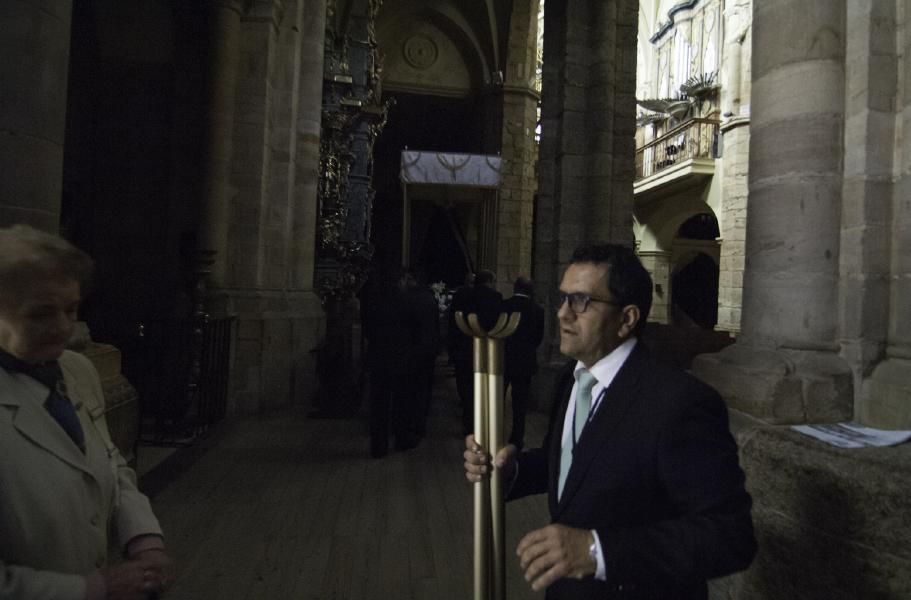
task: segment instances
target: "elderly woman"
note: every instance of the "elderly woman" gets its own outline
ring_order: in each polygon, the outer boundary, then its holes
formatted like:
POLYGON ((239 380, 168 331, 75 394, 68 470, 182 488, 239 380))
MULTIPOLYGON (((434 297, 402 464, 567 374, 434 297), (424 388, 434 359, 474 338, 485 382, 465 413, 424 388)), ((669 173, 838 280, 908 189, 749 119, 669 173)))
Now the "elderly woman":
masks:
POLYGON ((64 349, 73 332, 82 286, 91 275, 92 259, 62 239, 22 225, 0 229, 0 599, 34 600, 146 599, 158 596, 166 585, 170 561, 165 554, 161 530, 147 498, 137 490, 135 476, 110 439, 104 416, 104 401, 98 374, 85 356, 64 349), (109 565, 108 549, 116 543, 126 559, 109 565))

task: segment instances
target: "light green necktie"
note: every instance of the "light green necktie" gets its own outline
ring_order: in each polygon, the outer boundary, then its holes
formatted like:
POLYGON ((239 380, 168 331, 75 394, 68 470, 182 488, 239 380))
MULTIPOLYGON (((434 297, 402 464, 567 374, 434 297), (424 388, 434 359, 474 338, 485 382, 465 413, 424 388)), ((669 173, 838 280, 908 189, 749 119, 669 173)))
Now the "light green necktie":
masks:
POLYGON ((576 374, 576 400, 574 413, 575 417, 573 425, 574 433, 568 441, 562 446, 558 486, 558 500, 562 495, 563 490, 572 461, 572 457, 575 440, 578 440, 590 414, 592 402, 592 389, 598 380, 587 369, 580 369, 576 374))

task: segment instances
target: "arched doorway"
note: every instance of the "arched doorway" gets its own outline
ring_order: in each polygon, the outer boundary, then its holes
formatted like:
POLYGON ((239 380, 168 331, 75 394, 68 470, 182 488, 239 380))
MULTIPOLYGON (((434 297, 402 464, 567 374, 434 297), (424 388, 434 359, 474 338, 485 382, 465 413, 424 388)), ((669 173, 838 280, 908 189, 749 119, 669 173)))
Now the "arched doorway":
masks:
POLYGON ((467 273, 475 270, 470 256, 466 251, 465 236, 454 211, 457 207, 443 206, 432 203, 413 206, 413 223, 417 223, 417 215, 423 213, 425 222, 418 249, 415 253, 414 268, 425 276, 427 282, 445 282, 448 288, 458 287, 465 279, 467 273))
POLYGON ((690 218, 681 225, 674 243, 675 253, 674 268, 671 280, 671 320, 675 325, 713 329, 718 320, 718 300, 719 266, 713 255, 717 256, 717 239, 719 232, 717 219, 710 213, 700 213, 690 218))
POLYGON ((674 273, 672 280, 673 299, 672 310, 673 324, 685 326, 697 326, 703 329, 713 329, 717 321, 718 265, 708 256, 700 252, 686 265, 674 273))

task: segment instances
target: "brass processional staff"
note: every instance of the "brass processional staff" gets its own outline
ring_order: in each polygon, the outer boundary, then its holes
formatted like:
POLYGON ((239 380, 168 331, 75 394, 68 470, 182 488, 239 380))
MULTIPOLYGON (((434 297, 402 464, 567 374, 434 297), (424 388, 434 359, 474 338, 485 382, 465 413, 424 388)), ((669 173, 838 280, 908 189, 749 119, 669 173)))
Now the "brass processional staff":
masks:
MULTIPOLYGON (((504 424, 504 380, 503 339, 515 333, 521 314, 517 312, 511 314, 501 313, 494 327, 486 332, 480 325, 477 314, 464 315, 461 311, 456 311, 455 321, 460 330, 473 339, 474 405, 474 435, 476 442, 495 456, 505 445, 504 424)), ((474 484, 474 600, 505 600, 505 528, 503 486, 499 469, 494 469, 490 478, 483 478, 474 484)))

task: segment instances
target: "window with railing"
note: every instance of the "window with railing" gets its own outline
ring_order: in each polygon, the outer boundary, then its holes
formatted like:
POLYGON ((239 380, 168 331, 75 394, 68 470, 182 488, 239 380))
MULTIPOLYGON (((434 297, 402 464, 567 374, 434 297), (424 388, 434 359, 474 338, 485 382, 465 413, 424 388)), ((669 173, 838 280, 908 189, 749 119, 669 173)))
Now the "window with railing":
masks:
POLYGON ((636 152, 636 180, 643 179, 684 161, 697 158, 714 159, 718 154, 719 121, 715 119, 701 118, 693 118, 638 148, 636 152))

